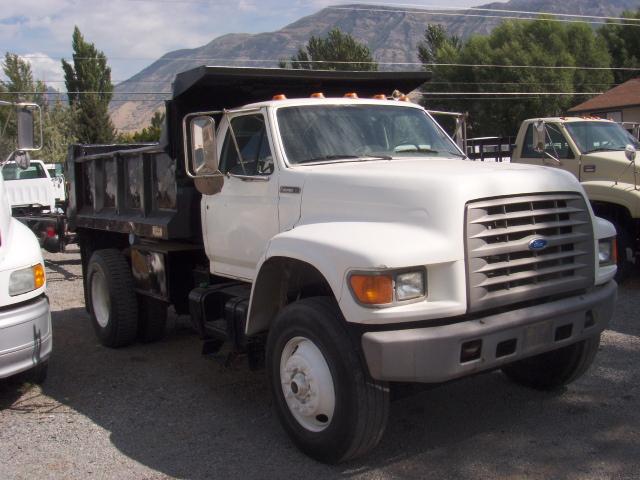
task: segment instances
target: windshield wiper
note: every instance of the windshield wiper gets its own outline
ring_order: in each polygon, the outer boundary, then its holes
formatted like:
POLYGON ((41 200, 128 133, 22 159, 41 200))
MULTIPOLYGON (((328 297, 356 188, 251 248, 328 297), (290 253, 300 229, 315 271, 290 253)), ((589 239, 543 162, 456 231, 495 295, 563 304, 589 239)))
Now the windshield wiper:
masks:
POLYGON ((334 154, 318 157, 312 158, 298 163, 302 164, 322 162, 336 160, 365 160, 370 158, 377 159, 390 160, 393 158, 387 155, 369 154, 360 155, 340 154, 342 155, 334 154))
POLYGON ((624 147, 621 147, 617 148, 599 148, 591 150, 585 152, 586 154, 598 152, 609 151, 620 151, 624 150, 624 147))

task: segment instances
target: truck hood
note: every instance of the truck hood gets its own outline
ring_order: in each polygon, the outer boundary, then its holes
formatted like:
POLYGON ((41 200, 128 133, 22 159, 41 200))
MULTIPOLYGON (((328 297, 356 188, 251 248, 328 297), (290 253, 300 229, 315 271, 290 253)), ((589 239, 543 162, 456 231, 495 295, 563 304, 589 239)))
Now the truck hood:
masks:
POLYGON ((546 192, 583 192, 582 187, 570 173, 553 168, 519 164, 486 163, 454 159, 436 159, 423 157, 299 167, 307 169, 302 196, 300 224, 342 221, 351 222, 390 222, 426 226, 451 234, 451 224, 462 227, 465 204, 469 201, 483 198, 546 192), (460 219, 452 223, 451 218, 460 219))

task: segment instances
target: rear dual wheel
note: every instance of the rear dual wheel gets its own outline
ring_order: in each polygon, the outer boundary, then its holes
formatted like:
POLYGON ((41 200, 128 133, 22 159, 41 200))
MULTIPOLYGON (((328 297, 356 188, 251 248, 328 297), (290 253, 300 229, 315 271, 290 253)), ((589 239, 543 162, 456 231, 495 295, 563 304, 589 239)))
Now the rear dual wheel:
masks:
POLYGON ((164 335, 167 313, 167 303, 145 297, 138 298, 135 292, 130 266, 122 253, 115 249, 96 250, 92 255, 88 265, 86 278, 87 286, 86 290, 90 316, 95 331, 101 343, 105 346, 114 348, 129 345, 138 339, 149 342, 157 340, 164 335))

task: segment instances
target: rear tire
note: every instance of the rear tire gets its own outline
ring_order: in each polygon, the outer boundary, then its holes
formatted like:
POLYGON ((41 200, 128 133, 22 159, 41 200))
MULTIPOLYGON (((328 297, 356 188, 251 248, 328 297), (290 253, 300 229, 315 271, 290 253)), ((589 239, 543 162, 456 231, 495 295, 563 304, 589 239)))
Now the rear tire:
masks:
POLYGON ((124 256, 116 249, 96 250, 91 257, 87 269, 87 295, 91 320, 100 342, 105 346, 114 348, 130 344, 135 340, 138 327, 138 312, 137 301, 130 268, 124 256))
POLYGON ((509 379, 521 385, 540 390, 552 390, 557 389, 574 381, 580 377, 587 371, 594 359, 600 345, 600 334, 554 351, 548 352, 518 361, 501 369, 509 379))
POLYGON ((616 240, 618 253, 617 270, 615 277, 614 277, 616 281, 621 283, 631 276, 635 268, 634 258, 633 257, 634 253, 632 237, 628 230, 626 229, 618 223, 614 223, 617 234, 616 240))
POLYGON ((301 451, 313 458, 323 462, 336 463, 361 456, 375 447, 384 433, 388 417, 389 401, 389 389, 387 383, 374 380, 369 375, 368 370, 346 330, 343 318, 334 300, 326 297, 316 297, 301 300, 286 306, 275 319, 268 336, 266 358, 270 386, 277 414, 286 432, 301 451))

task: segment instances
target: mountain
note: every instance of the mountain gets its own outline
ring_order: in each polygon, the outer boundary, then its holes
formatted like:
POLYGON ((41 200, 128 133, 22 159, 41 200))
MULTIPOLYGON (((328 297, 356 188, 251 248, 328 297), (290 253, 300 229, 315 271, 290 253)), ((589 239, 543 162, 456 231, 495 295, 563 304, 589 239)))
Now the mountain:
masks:
MULTIPOLYGON (((377 62, 409 62, 395 69, 418 69, 420 65, 409 65, 418 61, 417 45, 423 37, 425 26, 429 23, 441 23, 449 33, 465 39, 474 34, 487 34, 506 17, 513 17, 514 13, 471 10, 463 11, 441 11, 399 7, 384 7, 377 5, 352 4, 326 8, 273 32, 254 34, 230 34, 219 37, 201 47, 170 52, 129 79, 115 87, 114 100, 111 105, 111 117, 117 129, 124 131, 137 130, 148 124, 154 111, 162 107, 163 100, 170 95, 143 95, 135 92, 170 92, 172 79, 179 72, 204 64, 215 65, 276 67, 279 59, 287 59, 306 43, 310 36, 322 36, 336 26, 370 48, 377 62)), ((600 16, 618 16, 622 11, 639 8, 636 0, 515 0, 504 3, 491 3, 478 8, 600 16)), ((380 66, 385 70, 391 66, 380 66)))

